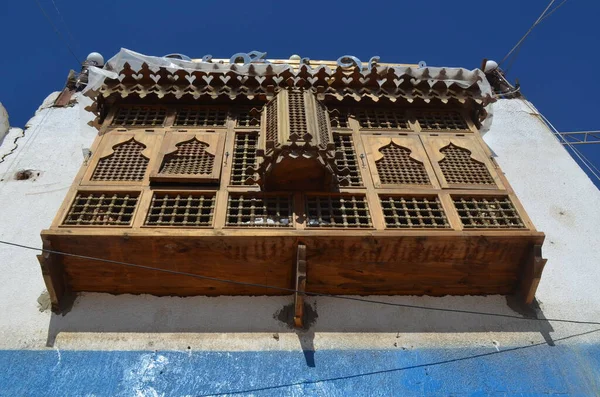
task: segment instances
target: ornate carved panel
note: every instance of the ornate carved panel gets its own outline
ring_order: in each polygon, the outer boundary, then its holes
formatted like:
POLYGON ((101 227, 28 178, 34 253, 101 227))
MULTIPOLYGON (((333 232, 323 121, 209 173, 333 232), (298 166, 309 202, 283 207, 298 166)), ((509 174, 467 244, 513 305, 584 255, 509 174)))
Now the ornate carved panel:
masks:
POLYGON ((514 228, 521 229, 526 227, 509 197, 492 197, 472 196, 470 197, 453 197, 453 201, 464 228, 469 229, 477 228, 484 229, 509 229, 514 228))
POLYGON ((380 197, 386 228, 435 228, 442 228, 443 229, 450 228, 448 221, 441 203, 437 196, 429 196, 420 197, 384 195, 380 197))
POLYGON ((257 183, 264 190, 331 190, 339 185, 348 186, 351 182, 346 177, 350 172, 348 168, 339 169, 336 160, 343 157, 343 153, 337 153, 331 130, 329 117, 325 106, 316 100, 314 94, 298 89, 282 91, 263 108, 263 126, 257 153, 259 159, 257 167, 252 172, 255 176, 247 184, 257 183))
POLYGON ((146 146, 138 142, 132 137, 130 140, 113 146, 113 153, 100 159, 91 178, 92 181, 140 181, 144 178, 149 161, 142 153, 146 146))
POLYGON ((392 187, 399 186, 432 187, 438 186, 435 175, 418 136, 404 136, 400 137, 373 135, 364 135, 363 139, 367 153, 367 159, 375 187, 392 187))
POLYGON ((137 206, 139 196, 139 192, 116 192, 112 193, 95 191, 80 191, 75 195, 74 199, 62 224, 65 226, 130 226, 137 206))
POLYGON ((489 159, 475 136, 461 136, 446 135, 442 136, 421 136, 433 166, 443 188, 496 189, 504 189, 504 186, 497 173, 493 164, 489 159))
POLYGON ((215 207, 215 192, 180 192, 155 192, 152 197, 145 221, 144 226, 165 227, 212 227, 215 207))
POLYGON ((162 182, 218 182, 221 168, 224 143, 224 134, 216 133, 209 133, 188 134, 184 133, 167 133, 164 139, 160 155, 160 160, 150 177, 151 181, 162 182))

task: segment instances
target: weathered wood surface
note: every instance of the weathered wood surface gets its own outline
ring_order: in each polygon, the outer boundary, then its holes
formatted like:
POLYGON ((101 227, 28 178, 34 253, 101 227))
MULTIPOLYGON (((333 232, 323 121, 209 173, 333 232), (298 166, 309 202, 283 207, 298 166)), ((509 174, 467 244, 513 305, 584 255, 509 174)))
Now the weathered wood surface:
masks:
MULTIPOLYGON (((287 235, 191 236, 113 235, 57 234, 48 231, 44 233, 54 250, 246 283, 262 284, 280 288, 295 289, 298 244, 306 245, 306 291, 329 294, 365 295, 372 294, 395 295, 432 295, 511 294, 526 289, 529 295, 535 292, 535 284, 524 286, 520 284, 524 268, 530 260, 532 247, 544 240, 540 235, 522 236, 478 236, 464 235, 434 236, 399 236, 287 235)), ((291 292, 255 286, 226 283, 79 258, 58 256, 56 260, 63 266, 68 290, 122 293, 187 296, 198 295, 290 295, 291 292)))

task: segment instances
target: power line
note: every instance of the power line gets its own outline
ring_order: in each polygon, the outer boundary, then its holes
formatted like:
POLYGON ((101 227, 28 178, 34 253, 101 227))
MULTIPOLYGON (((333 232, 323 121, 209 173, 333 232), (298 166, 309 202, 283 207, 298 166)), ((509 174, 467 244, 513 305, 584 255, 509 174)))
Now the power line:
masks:
POLYGON ((66 41, 60 32, 54 24, 51 19, 42 6, 39 1, 40 0, 34 0, 37 5, 42 13, 50 24, 53 29, 57 35, 64 43, 71 54, 81 66, 82 62, 79 59, 75 54, 68 42, 66 41))
POLYGON ((70 39, 78 48, 79 46, 77 42, 71 32, 67 24, 65 19, 63 17, 55 1, 51 0, 54 7, 56 11, 59 16, 60 20, 64 26, 70 39))
POLYGON ((578 324, 600 325, 600 322, 545 318, 541 319, 537 318, 525 317, 507 314, 474 311, 457 309, 450 309, 407 304, 396 303, 360 298, 311 292, 301 291, 291 288, 272 286, 263 284, 244 282, 201 275, 173 270, 157 268, 149 266, 93 257, 89 256, 69 253, 65 252, 34 247, 7 241, 0 240, 0 244, 3 244, 19 248, 84 259, 141 269, 191 277, 199 279, 208 280, 217 282, 256 287, 306 295, 320 297, 325 297, 391 306, 415 309, 435 311, 488 316, 507 318, 532 321, 558 322, 578 324))
POLYGON ((515 50, 519 49, 525 40, 537 25, 541 23, 545 19, 551 15, 567 1, 563 0, 560 4, 549 11, 550 7, 554 4, 556 0, 551 0, 547 7, 546 7, 542 13, 538 18, 532 25, 521 39, 517 43, 506 55, 499 64, 499 66, 503 64, 510 56, 515 50))
POLYGON ((593 168, 598 168, 563 136, 559 132, 547 118, 539 111, 532 106, 528 100, 527 101, 523 94, 524 101, 527 106, 535 113, 539 115, 545 123, 550 129, 553 134, 558 137, 559 141, 562 140, 563 146, 566 145, 572 150, 575 155, 591 173, 594 177, 600 181, 600 172, 595 172, 593 168), (589 164, 590 164, 594 167, 592 168, 589 164))

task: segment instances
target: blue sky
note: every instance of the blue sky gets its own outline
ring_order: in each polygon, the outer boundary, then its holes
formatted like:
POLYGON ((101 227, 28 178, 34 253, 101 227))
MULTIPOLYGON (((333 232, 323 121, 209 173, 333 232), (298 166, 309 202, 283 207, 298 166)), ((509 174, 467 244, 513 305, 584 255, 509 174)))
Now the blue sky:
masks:
MULTIPOLYGON (((337 59, 340 55, 350 54, 366 60, 378 54, 383 62, 416 63, 423 60, 432 66, 459 66, 471 69, 479 67, 483 58, 500 60, 522 36, 548 4, 547 0, 507 0, 495 2, 477 0, 381 1, 316 2, 183 0, 168 2, 154 0, 85 2, 69 0, 38 0, 81 60, 90 52, 98 51, 108 59, 122 47, 152 55, 180 52, 195 58, 207 54, 227 58, 235 53, 256 50, 268 52, 269 57, 284 58, 294 53, 314 59, 337 59)), ((525 42, 509 72, 510 80, 519 79, 523 92, 560 131, 600 130, 598 121, 600 80, 595 77, 595 65, 600 62, 598 20, 600 2, 592 0, 569 0, 560 9, 537 27, 525 42)), ((8 110, 12 126, 22 127, 49 93, 62 88, 69 69, 78 69, 77 63, 44 17, 34 0, 6 3, 0 21, 3 54, 0 58, 0 100, 8 110)), ((600 145, 580 145, 579 149, 600 169, 600 145)))

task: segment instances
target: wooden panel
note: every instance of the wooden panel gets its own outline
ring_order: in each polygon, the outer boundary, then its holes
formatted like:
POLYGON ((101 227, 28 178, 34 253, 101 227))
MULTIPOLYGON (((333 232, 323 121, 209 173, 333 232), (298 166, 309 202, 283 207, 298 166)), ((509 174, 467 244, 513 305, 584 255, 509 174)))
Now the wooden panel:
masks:
POLYGON ((479 143, 480 136, 448 135, 441 136, 421 136, 423 143, 442 188, 469 189, 498 189, 503 190, 504 186, 495 168, 479 143))
MULTIPOLYGON (((446 235, 430 236, 362 236, 299 234, 284 236, 262 235, 216 235, 200 237, 157 235, 98 235, 93 238, 87 235, 54 234, 48 231, 43 235, 55 250, 164 269, 249 283, 255 283, 283 288, 293 288, 297 248, 300 243, 306 245, 307 274, 306 291, 330 294, 364 295, 373 294, 407 295, 482 294, 509 294, 515 292, 533 246, 541 241, 539 235, 505 236, 446 235)), ((138 268, 78 258, 59 256, 70 290, 118 293, 148 293, 156 295, 287 295, 291 293, 254 286, 245 286, 138 268)), ((529 288, 529 295, 536 290, 529 288)))
POLYGON ((379 188, 412 187, 439 188, 434 171, 429 162, 419 137, 415 135, 405 136, 363 135, 362 139, 365 147, 368 164, 374 183, 374 187, 379 188))
POLYGON ((150 176, 150 181, 161 182, 209 182, 218 183, 223 159, 223 153, 226 134, 217 132, 202 132, 194 133, 170 132, 165 135, 160 151, 159 158, 150 176))
POLYGON ((101 137, 101 141, 89 162, 80 185, 140 185, 145 183, 157 149, 160 144, 161 137, 140 130, 136 132, 107 134, 101 137))

